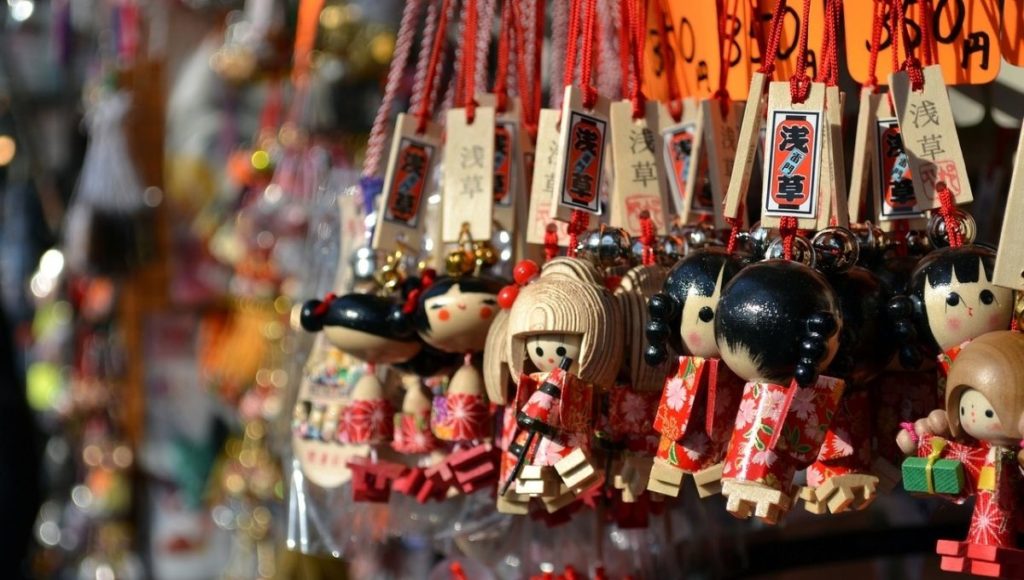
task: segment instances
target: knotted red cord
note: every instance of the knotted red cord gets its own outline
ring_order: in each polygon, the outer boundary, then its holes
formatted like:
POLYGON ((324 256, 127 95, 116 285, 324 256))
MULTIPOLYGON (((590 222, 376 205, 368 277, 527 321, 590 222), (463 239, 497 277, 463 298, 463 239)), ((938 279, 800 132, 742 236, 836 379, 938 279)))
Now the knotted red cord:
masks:
MULTIPOLYGON (((727 117, 730 107, 730 97, 727 86, 731 62, 731 51, 734 38, 731 26, 727 31, 726 23, 735 18, 738 8, 738 0, 733 0, 731 11, 727 11, 719 22, 720 55, 719 64, 719 79, 718 88, 712 96, 720 102, 722 117, 727 117)), ((725 0, 721 3, 725 9, 725 0)))
POLYGON ((877 92, 878 85, 877 72, 877 66, 880 50, 882 23, 884 16, 884 4, 885 0, 874 0, 873 4, 872 27, 872 33, 870 43, 870 49, 867 78, 864 86, 872 89, 872 92, 877 92))
POLYGON ((800 26, 797 59, 795 71, 790 80, 791 89, 791 96, 793 103, 800 103, 804 102, 809 94, 811 85, 811 80, 806 72, 808 43, 808 34, 810 15, 810 9, 812 0, 803 0, 802 18, 801 21, 804 24, 800 26))
POLYGON ((784 259, 789 260, 793 260, 793 244, 796 236, 798 223, 796 218, 791 216, 780 217, 780 222, 779 227, 781 236, 783 241, 784 259))
POLYGON ((573 210, 571 214, 570 221, 568 228, 568 234, 569 238, 568 243, 567 256, 572 257, 576 257, 577 252, 578 236, 585 231, 589 225, 589 221, 590 217, 588 213, 581 210, 573 210))
POLYGON ((545 261, 549 261, 555 258, 558 253, 558 239, 557 226, 553 223, 549 223, 546 227, 544 241, 545 261))
MULTIPOLYGON (((786 5, 786 0, 777 0, 772 16, 770 27, 771 29, 767 44, 764 48, 762 56, 762 64, 759 71, 767 77, 771 77, 775 70, 778 47, 781 40, 781 35, 783 30, 784 16, 786 5)), ((753 13, 757 13, 755 8, 753 13)))
POLYGON ((645 117, 646 99, 642 89, 644 69, 645 36, 646 30, 646 17, 645 4, 639 0, 625 0, 628 14, 628 24, 627 30, 629 38, 628 51, 632 58, 632 74, 628 83, 634 119, 639 119, 645 117))
POLYGON ((651 218, 649 211, 643 210, 640 215, 640 219, 641 231, 640 240, 643 247, 642 256, 642 264, 646 266, 655 264, 655 251, 654 247, 656 242, 655 224, 651 218))
POLYGON ((947 235, 950 247, 960 247, 963 243, 963 232, 961 231, 960 224, 955 215, 956 206, 953 194, 948 188, 944 181, 937 181, 936 188, 940 202, 940 207, 939 211, 944 221, 947 235))
POLYGON ((426 131, 433 105, 433 88, 447 28, 449 7, 452 0, 443 0, 443 1, 435 31, 435 35, 427 68, 424 90, 420 103, 420 108, 417 113, 418 121, 417 133, 421 134, 426 131))

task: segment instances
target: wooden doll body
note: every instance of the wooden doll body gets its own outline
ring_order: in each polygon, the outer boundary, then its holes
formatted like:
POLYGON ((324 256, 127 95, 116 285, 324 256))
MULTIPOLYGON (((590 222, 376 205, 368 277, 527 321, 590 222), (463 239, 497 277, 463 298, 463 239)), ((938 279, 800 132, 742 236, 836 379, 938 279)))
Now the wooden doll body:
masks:
POLYGON ((430 420, 432 407, 430 397, 428 392, 421 383, 419 377, 408 375, 402 378, 406 390, 402 403, 401 412, 395 415, 394 436, 391 446, 399 453, 410 455, 428 453, 436 449, 438 443, 431 429, 430 420))

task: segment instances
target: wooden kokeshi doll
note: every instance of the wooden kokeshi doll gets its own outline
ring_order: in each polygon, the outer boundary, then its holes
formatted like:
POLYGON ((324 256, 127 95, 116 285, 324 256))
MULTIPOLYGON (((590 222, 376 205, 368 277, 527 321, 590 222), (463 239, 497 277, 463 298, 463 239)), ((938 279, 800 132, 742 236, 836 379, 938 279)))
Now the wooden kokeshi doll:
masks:
POLYGON ((890 291, 877 275, 864 268, 854 267, 847 271, 829 274, 827 278, 839 300, 843 323, 839 336, 839 351, 824 373, 845 380, 846 388, 816 461, 807 470, 807 487, 800 492, 807 509, 813 513, 840 512, 850 509, 864 509, 875 499, 878 477, 872 472, 873 456, 873 429, 871 393, 868 388, 895 355, 896 345, 886 314, 890 291))
MULTIPOLYGON (((529 416, 543 409, 549 427, 537 443, 521 450, 529 459, 516 480, 517 494, 542 497, 551 512, 559 509, 600 479, 590 454, 590 440, 593 435, 593 415, 594 389, 608 389, 614 385, 625 353, 621 310, 595 267, 588 262, 571 258, 557 258, 546 263, 536 279, 517 274, 517 282, 524 284, 512 298, 508 323, 509 367, 517 388, 514 404, 518 411, 529 416), (574 361, 566 373, 560 373, 561 391, 554 397, 538 390, 550 373, 559 368, 564 358, 574 361)), ((526 441, 524 431, 516 439, 526 441)))
POLYGON ((835 356, 842 322, 836 295, 821 274, 800 263, 782 260, 769 260, 746 267, 724 288, 715 317, 715 333, 722 359, 734 373, 746 381, 723 468, 722 493, 727 497, 727 509, 739 518, 756 517, 773 524, 792 506, 794 473, 809 466, 817 457, 844 388, 842 380, 818 375, 835 356))
POLYGON ((933 489, 934 470, 930 467, 940 459, 960 463, 961 489, 951 495, 957 501, 972 495, 976 497, 967 540, 938 540, 936 551, 942 558, 942 570, 1016 579, 1024 575, 1024 553, 1017 545, 1017 534, 1022 526, 1020 497, 1024 484, 1021 468, 1021 440, 1024 435, 1024 335, 1011 331, 996 331, 978 336, 962 348, 949 369, 944 411, 935 411, 926 419, 919 420, 914 426, 914 432, 902 431, 899 437, 901 449, 926 459, 925 466, 915 471, 904 465, 905 485, 921 475, 928 489, 933 489), (951 434, 957 441, 946 440, 951 434))
POLYGON ((722 290, 743 267, 742 261, 720 248, 705 248, 695 252, 672 268, 661 292, 653 297, 649 302, 650 318, 647 327, 648 346, 646 354, 647 363, 661 366, 671 361, 672 367, 663 380, 663 387, 653 427, 660 435, 660 443, 647 486, 648 490, 665 495, 678 496, 685 474, 692 475, 702 498, 719 490, 721 467, 743 389, 743 381, 722 364, 714 330, 716 315, 722 290), (676 356, 669 357, 669 347, 676 356))

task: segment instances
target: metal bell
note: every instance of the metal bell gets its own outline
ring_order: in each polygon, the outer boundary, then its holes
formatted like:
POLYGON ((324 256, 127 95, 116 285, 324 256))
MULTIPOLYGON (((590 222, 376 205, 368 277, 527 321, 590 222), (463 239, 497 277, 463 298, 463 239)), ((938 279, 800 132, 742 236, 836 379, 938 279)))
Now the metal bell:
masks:
MULTIPOLYGON (((927 235, 933 246, 937 248, 946 247, 950 246, 949 239, 947 234, 945 221, 942 215, 936 211, 929 220, 927 230, 927 235)), ((976 223, 972 215, 958 208, 954 208, 953 213, 954 219, 959 223, 959 227, 964 243, 967 244, 971 243, 976 239, 977 229, 976 223)))
POLYGON ((577 246, 577 256, 590 261, 600 268, 628 267, 630 263, 632 241, 629 235, 624 229, 605 226, 600 228, 588 231, 580 237, 577 246))
MULTIPOLYGON (((793 261, 799 262, 809 267, 814 268, 816 264, 815 257, 815 253, 810 242, 806 239, 799 236, 794 236, 793 241, 793 261)), ((764 258, 766 260, 784 259, 785 255, 783 237, 776 237, 769 245, 764 258)))
POLYGON ((756 259, 761 259, 765 257, 772 242, 771 233, 770 229, 762 227, 760 222, 755 222, 748 231, 742 231, 738 233, 737 240, 738 244, 744 253, 750 254, 756 259))
POLYGON ((839 227, 828 227, 815 234, 810 242, 814 255, 814 263, 820 271, 831 274, 845 272, 855 265, 859 257, 860 251, 857 236, 847 228, 839 227))
POLYGON ((364 246, 357 249, 353 254, 350 260, 353 276, 356 283, 361 283, 372 282, 377 271, 377 257, 376 252, 370 247, 364 246))

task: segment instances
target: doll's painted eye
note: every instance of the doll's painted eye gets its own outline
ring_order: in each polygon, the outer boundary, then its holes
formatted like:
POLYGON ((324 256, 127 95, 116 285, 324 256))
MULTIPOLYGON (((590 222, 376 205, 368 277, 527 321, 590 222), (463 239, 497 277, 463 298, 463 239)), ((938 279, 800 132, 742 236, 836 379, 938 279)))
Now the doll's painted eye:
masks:
POLYGON ((947 295, 946 302, 948 306, 954 307, 960 304, 961 300, 959 294, 955 292, 951 292, 951 293, 947 295))
POLYGON ((565 347, 563 346, 559 346, 556 350, 556 354, 560 357, 564 357, 566 355, 567 351, 565 347))
POLYGON ((962 416, 966 415, 966 412, 965 407, 961 406, 960 411, 960 415, 962 416))
POLYGON ((985 416, 990 419, 994 417, 994 413, 993 410, 989 409, 985 411, 985 416))
POLYGON ((995 298, 994 294, 990 290, 986 289, 980 292, 979 297, 982 303, 986 305, 990 305, 994 302, 995 298))
POLYGON ((544 354, 544 349, 538 346, 535 350, 537 356, 543 356, 544 354))
POLYGON ((701 308, 698 314, 699 319, 704 322, 708 323, 712 321, 714 317, 714 310, 710 307, 706 306, 701 308))

